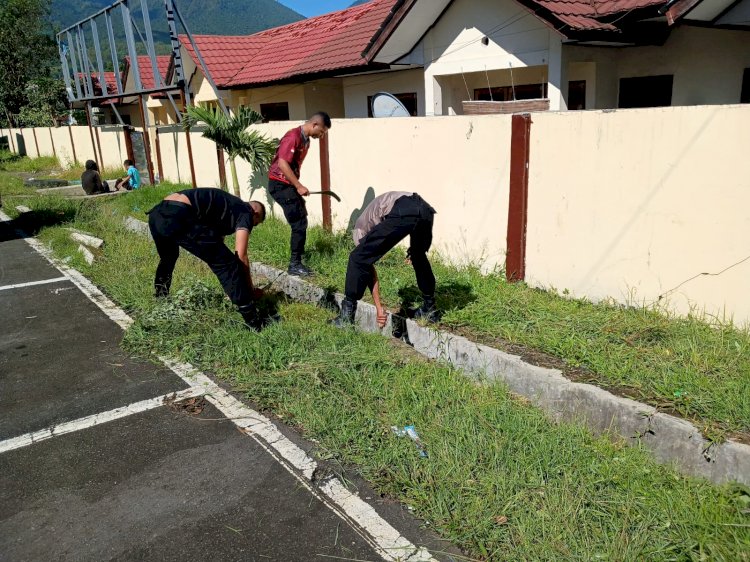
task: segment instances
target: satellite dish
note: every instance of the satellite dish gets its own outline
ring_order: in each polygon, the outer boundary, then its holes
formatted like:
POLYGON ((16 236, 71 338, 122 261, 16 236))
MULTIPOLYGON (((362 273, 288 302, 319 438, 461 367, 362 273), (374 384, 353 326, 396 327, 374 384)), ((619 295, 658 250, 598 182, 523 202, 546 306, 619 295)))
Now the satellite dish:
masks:
POLYGON ((399 117, 410 117, 411 115, 405 106, 394 95, 384 92, 379 92, 373 96, 371 104, 372 106, 372 115, 376 118, 399 117))

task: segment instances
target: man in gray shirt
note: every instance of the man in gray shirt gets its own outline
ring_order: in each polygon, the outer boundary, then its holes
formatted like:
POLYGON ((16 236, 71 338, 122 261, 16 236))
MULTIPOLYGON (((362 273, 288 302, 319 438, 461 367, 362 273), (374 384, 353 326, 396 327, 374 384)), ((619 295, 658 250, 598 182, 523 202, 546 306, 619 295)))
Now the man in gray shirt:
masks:
POLYGON ((352 234, 356 247, 350 254, 346 276, 345 295, 339 316, 332 322, 339 327, 353 323, 358 302, 363 296, 366 288, 370 287, 377 310, 378 323, 381 328, 386 324, 387 315, 380 299, 379 282, 374 264, 408 235, 410 240, 409 256, 416 275, 418 286, 423 296, 423 304, 416 312, 416 317, 434 320, 436 315, 434 295, 436 282, 426 254, 431 245, 433 222, 435 210, 417 194, 410 192, 392 191, 376 197, 367 207, 357 221, 352 234))

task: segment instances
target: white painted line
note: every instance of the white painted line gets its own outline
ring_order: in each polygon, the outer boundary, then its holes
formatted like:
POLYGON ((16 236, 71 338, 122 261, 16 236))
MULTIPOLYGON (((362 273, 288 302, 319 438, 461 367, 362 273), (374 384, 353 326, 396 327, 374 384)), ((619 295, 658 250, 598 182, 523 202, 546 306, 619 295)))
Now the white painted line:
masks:
POLYGON ((41 430, 24 434, 7 440, 0 441, 0 454, 34 444, 45 440, 85 429, 160 407, 165 399, 174 397, 175 402, 199 396, 204 393, 202 389, 192 387, 187 389, 145 400, 104 412, 51 426, 41 430))
POLYGON ((0 291, 1 291, 41 285, 53 283, 66 282, 70 280, 64 276, 55 278, 37 281, 0 286, 0 291))
MULTIPOLYGON (((270 419, 255 411, 220 387, 207 376, 188 364, 160 357, 167 366, 193 388, 201 389, 209 401, 268 452, 291 474, 314 495, 322 501, 353 528, 384 560, 392 562, 437 562, 426 549, 417 547, 379 515, 375 509, 356 494, 348 490, 340 480, 334 477, 327 480, 318 487, 312 480, 317 462, 297 445, 283 435, 270 419)), ((32 238, 25 238, 27 242, 54 265, 112 320, 125 330, 134 321, 80 273, 57 260, 43 244, 32 238)))

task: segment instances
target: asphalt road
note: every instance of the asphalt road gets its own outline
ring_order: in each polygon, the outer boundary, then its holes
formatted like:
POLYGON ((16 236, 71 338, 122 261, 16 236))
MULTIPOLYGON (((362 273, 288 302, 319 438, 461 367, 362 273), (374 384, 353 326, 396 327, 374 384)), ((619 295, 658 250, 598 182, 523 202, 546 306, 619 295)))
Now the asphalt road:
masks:
POLYGON ((380 498, 353 475, 354 495, 341 498, 318 491, 313 480, 285 457, 284 450, 309 451, 313 446, 277 421, 264 425, 284 437, 265 442, 226 414, 227 410, 170 368, 132 358, 120 348, 123 329, 82 290, 25 241, 10 223, 1 223, 0 234, 0 561, 81 560, 246 560, 250 561, 377 560, 453 560, 452 555, 432 555, 428 550, 456 552, 428 532, 401 505, 380 498), (164 404, 160 397, 181 391, 193 394, 189 401, 164 404), (402 555, 387 547, 394 532, 405 547, 402 555))

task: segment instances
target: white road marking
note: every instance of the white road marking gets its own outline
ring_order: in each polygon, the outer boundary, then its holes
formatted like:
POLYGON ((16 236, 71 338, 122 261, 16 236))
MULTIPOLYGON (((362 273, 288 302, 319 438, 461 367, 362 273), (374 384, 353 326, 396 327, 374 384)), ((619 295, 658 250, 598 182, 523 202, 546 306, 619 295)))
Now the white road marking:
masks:
MULTIPOLYGON (((437 562, 425 548, 414 545, 378 514, 373 507, 347 488, 337 477, 331 477, 318 486, 312 481, 317 462, 278 430, 268 418, 250 408, 191 365, 160 357, 171 370, 194 388, 200 389, 211 403, 268 452, 291 474, 314 495, 327 505, 365 539, 383 559, 392 562, 437 562)), ((65 275, 95 304, 111 319, 125 330, 134 322, 131 318, 108 298, 92 283, 79 272, 69 267, 54 257, 49 249, 36 239, 26 237, 27 242, 65 275)), ((0 218, 6 217, 0 210, 0 218)))
POLYGON ((85 429, 160 407, 165 399, 174 397, 175 402, 203 395, 203 389, 192 387, 187 389, 145 400, 111 410, 84 417, 79 419, 61 423, 33 432, 28 433, 12 438, 0 442, 0 454, 24 447, 55 437, 85 429))
POLYGON ((55 278, 37 281, 29 282, 0 286, 0 291, 22 288, 60 282, 66 282, 70 280, 65 276, 55 278))

